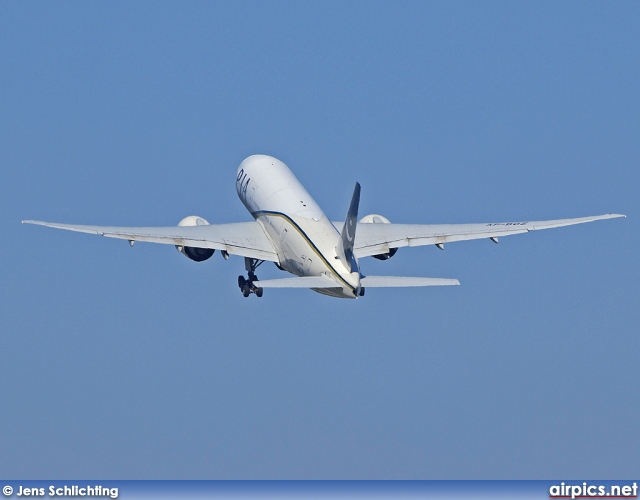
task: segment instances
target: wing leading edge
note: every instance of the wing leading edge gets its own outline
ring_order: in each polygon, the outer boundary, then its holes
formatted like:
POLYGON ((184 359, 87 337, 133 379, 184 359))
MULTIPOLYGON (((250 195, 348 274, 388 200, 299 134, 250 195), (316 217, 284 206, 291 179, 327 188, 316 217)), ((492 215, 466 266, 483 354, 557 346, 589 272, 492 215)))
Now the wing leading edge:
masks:
POLYGON ((40 225, 60 229, 79 232, 132 241, 139 241, 223 250, 230 254, 257 259, 277 262, 278 258, 271 242, 258 222, 250 222, 193 226, 145 227, 120 227, 62 224, 31 220, 24 220, 23 223, 40 225))
MULTIPOLYGON (((466 224, 425 225, 415 224, 407 224, 359 223, 356 232, 356 241, 354 251, 357 258, 386 253, 391 249, 408 246, 438 245, 451 242, 488 238, 494 238, 540 230, 567 226, 601 220, 627 216, 619 214, 606 214, 579 218, 539 221, 466 224)), ((342 225, 334 223, 339 232, 342 225)))

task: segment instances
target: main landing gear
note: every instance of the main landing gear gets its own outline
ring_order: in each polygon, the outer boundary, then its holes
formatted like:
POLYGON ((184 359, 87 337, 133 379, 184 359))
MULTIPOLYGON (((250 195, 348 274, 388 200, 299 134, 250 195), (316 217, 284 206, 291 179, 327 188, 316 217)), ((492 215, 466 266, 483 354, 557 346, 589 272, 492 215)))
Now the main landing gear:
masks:
POLYGON ((245 257, 245 267, 248 273, 248 280, 243 276, 238 276, 238 285, 244 297, 249 297, 250 294, 255 293, 257 297, 262 297, 263 293, 263 289, 255 285, 254 282, 258 282, 258 278, 255 274, 256 268, 260 266, 264 261, 245 257))

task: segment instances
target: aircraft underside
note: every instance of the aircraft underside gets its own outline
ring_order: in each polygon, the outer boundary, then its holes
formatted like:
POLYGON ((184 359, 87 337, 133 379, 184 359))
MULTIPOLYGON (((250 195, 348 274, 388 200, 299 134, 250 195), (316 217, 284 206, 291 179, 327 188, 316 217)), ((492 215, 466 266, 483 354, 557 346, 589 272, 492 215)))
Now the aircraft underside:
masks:
POLYGON ((625 216, 612 214, 558 220, 459 224, 394 224, 381 215, 369 214, 358 221, 360 185, 356 184, 344 222, 331 222, 290 170, 283 162, 267 155, 254 155, 244 160, 237 169, 236 188, 239 198, 254 218, 252 222, 213 224, 198 216, 185 217, 177 226, 155 227, 121 227, 65 224, 28 220, 22 222, 127 240, 132 247, 136 241, 174 245, 179 252, 195 262, 207 261, 218 249, 226 261, 230 255, 244 256, 246 275, 238 276, 238 286, 245 298, 253 294, 262 298, 265 288, 306 288, 328 296, 354 299, 364 295, 365 288, 394 287, 414 287, 460 285, 457 279, 417 277, 367 276, 361 272, 359 261, 366 256, 384 260, 394 257, 399 247, 433 245, 442 250, 450 243, 484 238, 496 244, 501 237, 625 216), (294 277, 258 280, 256 269, 266 261, 274 262, 279 269, 289 272, 294 277))

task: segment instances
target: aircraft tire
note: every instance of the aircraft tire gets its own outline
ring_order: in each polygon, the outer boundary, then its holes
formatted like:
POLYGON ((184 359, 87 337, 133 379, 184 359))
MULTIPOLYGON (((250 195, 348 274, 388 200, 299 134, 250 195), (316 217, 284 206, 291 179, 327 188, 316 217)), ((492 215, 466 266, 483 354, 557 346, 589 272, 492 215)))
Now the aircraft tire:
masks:
POLYGON ((242 291, 243 295, 246 299, 247 296, 248 298, 251 293, 250 287, 249 286, 246 282, 242 287, 242 291))
POLYGON ((241 289, 243 288, 246 281, 244 277, 241 275, 242 276, 238 276, 238 285, 241 289))
POLYGON ((261 288, 257 288, 256 292, 255 292, 257 296, 258 297, 262 297, 263 295, 263 289, 261 288))

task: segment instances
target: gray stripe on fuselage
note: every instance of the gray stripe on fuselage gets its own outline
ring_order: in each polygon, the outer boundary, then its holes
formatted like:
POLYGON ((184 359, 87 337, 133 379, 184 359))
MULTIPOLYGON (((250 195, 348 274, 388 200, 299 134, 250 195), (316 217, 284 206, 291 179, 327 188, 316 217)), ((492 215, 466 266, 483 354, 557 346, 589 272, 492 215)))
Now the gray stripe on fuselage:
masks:
POLYGON ((255 219, 262 215, 265 216, 275 216, 280 217, 288 221, 303 237, 307 243, 322 260, 333 273, 337 277, 355 293, 355 288, 342 277, 329 262, 328 260, 315 245, 300 226, 287 215, 280 212, 262 210, 250 213, 255 219))

